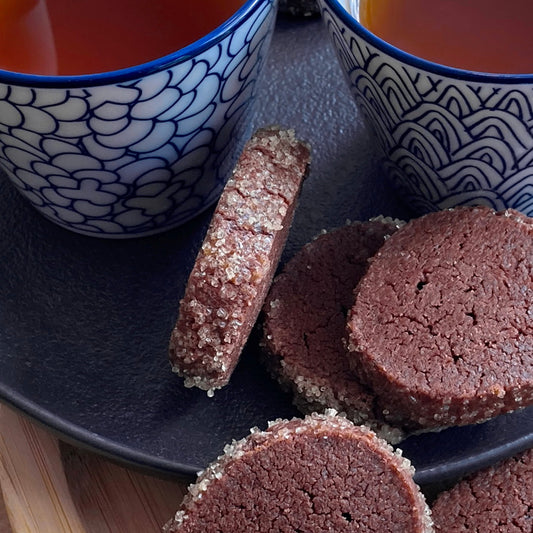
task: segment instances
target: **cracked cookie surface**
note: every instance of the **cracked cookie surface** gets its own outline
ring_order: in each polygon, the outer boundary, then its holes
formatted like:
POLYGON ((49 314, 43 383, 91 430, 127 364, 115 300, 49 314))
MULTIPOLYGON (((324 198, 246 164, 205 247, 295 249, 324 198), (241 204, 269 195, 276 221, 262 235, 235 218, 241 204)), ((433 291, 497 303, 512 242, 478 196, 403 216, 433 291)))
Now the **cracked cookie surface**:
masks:
POLYGON ((351 367, 363 381, 372 387, 391 422, 407 424, 417 428, 429 428, 478 422, 533 403, 533 223, 531 219, 514 211, 496 212, 484 206, 440 211, 411 221, 391 236, 376 255, 356 291, 355 302, 348 319, 349 343, 351 367))
POLYGON ((297 139, 293 131, 273 127, 258 130, 244 148, 233 175, 228 182, 218 203, 203 243, 189 278, 183 299, 180 303, 179 316, 170 338, 169 355, 173 370, 184 379, 185 386, 196 386, 212 394, 214 390, 227 384, 257 317, 276 268, 290 228, 298 197, 310 160, 310 147, 297 139))
POLYGON ((163 530, 167 533, 247 533, 253 532, 318 533, 333 531, 340 533, 431 533, 432 528, 429 510, 421 493, 412 478, 414 470, 408 461, 366 427, 356 425, 330 411, 322 415, 315 414, 299 419, 273 421, 265 431, 253 429, 249 436, 226 447, 225 452, 204 471, 190 488, 180 509, 163 530))
POLYGON ((533 532, 533 448, 507 460, 472 475, 460 482, 451 489, 440 494, 432 506, 436 532, 457 533, 529 533, 533 532))
POLYGON ((375 395, 350 372, 344 339, 346 328, 346 314, 353 304, 353 290, 366 271, 369 258, 375 254, 389 236, 401 225, 400 221, 379 217, 370 221, 351 223, 322 234, 299 250, 288 262, 281 273, 275 278, 263 307, 263 352, 265 365, 279 382, 293 393, 295 405, 304 413, 332 408, 344 412, 354 423, 364 423, 390 442, 397 442, 405 436, 400 428, 394 428, 386 424, 375 402, 375 395))

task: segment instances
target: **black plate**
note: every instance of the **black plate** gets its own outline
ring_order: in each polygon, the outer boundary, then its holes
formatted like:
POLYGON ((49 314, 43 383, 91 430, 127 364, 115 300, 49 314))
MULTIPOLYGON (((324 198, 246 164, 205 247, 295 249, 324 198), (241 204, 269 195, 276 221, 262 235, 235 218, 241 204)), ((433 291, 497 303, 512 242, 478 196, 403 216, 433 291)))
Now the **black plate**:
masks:
MULTIPOLYGON (((190 268, 212 212, 208 212, 183 227, 158 236, 126 241, 99 240, 70 233, 46 221, 26 204, 5 178, 0 178, 0 394, 3 400, 50 427, 65 438, 122 461, 166 473, 191 475, 220 454, 225 443, 245 435, 252 426, 264 427, 268 420, 296 415, 289 398, 279 390, 256 361, 257 344, 251 340, 229 386, 208 398, 204 392, 184 388, 167 363, 167 344, 190 268)), ((283 260, 323 229, 343 225, 347 219, 365 219, 381 213, 404 218, 411 216, 382 179, 377 155, 365 128, 358 116, 320 20, 300 21, 279 19, 257 105, 256 125, 277 123, 296 128, 298 134, 312 143, 314 150, 312 170, 305 187, 283 260)), ((408 439, 402 447, 417 468, 417 481, 426 484, 452 478, 533 445, 533 409, 527 410, 474 427, 458 428, 408 439)))

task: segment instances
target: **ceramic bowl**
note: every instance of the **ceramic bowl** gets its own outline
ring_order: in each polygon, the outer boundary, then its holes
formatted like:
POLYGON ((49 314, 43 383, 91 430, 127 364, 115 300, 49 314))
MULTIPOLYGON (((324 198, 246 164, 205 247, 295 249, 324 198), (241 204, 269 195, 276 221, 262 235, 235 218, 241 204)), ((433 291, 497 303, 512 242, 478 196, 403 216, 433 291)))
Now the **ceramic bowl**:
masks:
POLYGON ((258 79, 264 63, 274 25, 277 6, 276 0, 248 0, 232 17, 211 33, 187 47, 149 63, 113 72, 69 77, 26 75, 0 71, 0 164, 9 178, 23 195, 47 218, 67 229, 91 236, 117 238, 142 236, 166 230, 183 223, 208 208, 218 197, 250 132, 250 114, 258 79))
POLYGON ((346 78, 361 113, 375 132, 383 153, 386 170, 392 184, 418 213, 461 205, 486 204, 496 209, 513 208, 533 217, 533 75, 504 75, 481 73, 451 68, 415 57, 387 43, 364 28, 357 20, 358 1, 353 1, 352 16, 342 0, 319 0, 322 16, 346 78))

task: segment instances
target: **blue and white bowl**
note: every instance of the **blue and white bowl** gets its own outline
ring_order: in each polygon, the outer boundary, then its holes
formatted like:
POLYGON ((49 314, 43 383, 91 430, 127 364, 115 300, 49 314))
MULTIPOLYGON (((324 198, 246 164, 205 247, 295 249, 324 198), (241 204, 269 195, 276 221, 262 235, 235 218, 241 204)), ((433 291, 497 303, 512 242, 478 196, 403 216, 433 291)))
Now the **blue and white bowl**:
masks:
POLYGON ((218 198, 250 132, 250 113, 258 78, 265 60, 275 20, 277 0, 248 0, 229 20, 200 40, 168 56, 134 67, 107 73, 67 77, 26 75, 0 71, 0 164, 20 192, 47 218, 68 229, 87 235, 115 238, 146 235, 169 229, 187 221, 208 207, 218 198))
POLYGON ((377 37, 362 26, 357 20, 358 2, 352 0, 354 16, 349 13, 348 0, 318 0, 323 19, 351 90, 363 116, 376 133, 383 152, 387 172, 397 190, 419 213, 460 205, 486 204, 496 209, 513 208, 533 217, 533 74, 511 75, 480 73, 443 66, 408 54, 377 37))

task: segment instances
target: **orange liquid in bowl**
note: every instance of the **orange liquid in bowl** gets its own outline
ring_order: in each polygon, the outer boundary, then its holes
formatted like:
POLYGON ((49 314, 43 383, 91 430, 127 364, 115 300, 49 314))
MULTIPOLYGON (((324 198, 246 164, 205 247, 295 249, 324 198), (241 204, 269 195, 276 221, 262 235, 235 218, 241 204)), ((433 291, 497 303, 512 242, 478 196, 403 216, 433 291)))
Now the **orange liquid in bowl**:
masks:
POLYGON ((228 19, 243 4, 245 0, 203 0, 199 2, 191 0, 1 0, 0 5, 0 68, 21 73, 52 75, 74 75, 105 72, 132 66, 156 59, 180 49, 207 34, 228 19))
POLYGON ((359 18, 361 23, 373 33, 389 43, 416 56, 449 66, 483 72, 533 74, 533 0, 360 0, 359 18))

